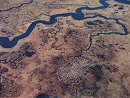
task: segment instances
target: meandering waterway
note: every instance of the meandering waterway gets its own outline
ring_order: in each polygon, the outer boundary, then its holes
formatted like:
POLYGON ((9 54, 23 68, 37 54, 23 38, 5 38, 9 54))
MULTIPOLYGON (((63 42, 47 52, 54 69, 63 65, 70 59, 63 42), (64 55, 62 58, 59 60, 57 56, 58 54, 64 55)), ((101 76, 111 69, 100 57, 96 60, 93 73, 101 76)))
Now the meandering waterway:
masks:
MULTIPOLYGON (((84 10, 97 10, 104 9, 109 7, 109 3, 108 5, 107 0, 99 0, 99 1, 102 5, 103 6, 95 7, 88 7, 87 5, 83 7, 77 8, 75 12, 71 13, 73 12, 67 13, 57 14, 50 16, 50 20, 49 21, 43 20, 39 20, 32 22, 30 26, 28 28, 26 32, 21 35, 15 37, 10 41, 8 37, 0 37, 0 45, 4 48, 11 48, 15 46, 20 40, 29 36, 36 26, 36 25, 40 23, 43 24, 49 25, 53 24, 57 22, 57 18, 60 17, 66 17, 71 16, 73 19, 78 20, 82 20, 91 18, 100 17, 104 18, 108 20, 115 20, 115 21, 117 24, 122 26, 124 31, 125 32, 115 32, 103 33, 99 33, 95 35, 91 35, 90 38, 90 45, 92 42, 92 40, 94 36, 97 36, 101 34, 115 34, 124 35, 128 35, 128 30, 125 25, 120 22, 119 21, 118 19, 114 18, 109 18, 100 14, 97 14, 91 17, 85 17, 83 13, 81 12, 84 10)), ((115 0, 120 2, 123 3, 130 4, 130 1, 126 0, 115 0)), ((15 7, 8 9, 9 10, 13 9, 15 7)), ((21 6, 16 6, 19 7, 20 7, 24 4, 19 5, 21 6)), ((30 2, 28 3, 31 3, 33 2, 33 0, 30 2)), ((8 10, 4 10, 2 11, 6 11, 8 10)))

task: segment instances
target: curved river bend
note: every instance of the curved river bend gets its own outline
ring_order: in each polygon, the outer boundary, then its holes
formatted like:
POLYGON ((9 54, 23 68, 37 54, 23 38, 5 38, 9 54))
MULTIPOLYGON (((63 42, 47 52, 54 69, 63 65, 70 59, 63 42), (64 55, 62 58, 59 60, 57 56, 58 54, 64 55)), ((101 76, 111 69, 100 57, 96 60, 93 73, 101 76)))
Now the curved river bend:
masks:
MULTIPOLYGON (((102 4, 102 6, 96 7, 88 7, 88 6, 77 8, 79 9, 76 9, 75 13, 70 12, 70 13, 55 14, 55 15, 50 16, 50 20, 48 21, 43 20, 39 20, 32 22, 30 26, 29 26, 27 30, 24 34, 14 37, 13 40, 10 41, 8 37, 0 37, 0 45, 4 48, 11 48, 15 46, 21 39, 28 37, 33 30, 38 23, 39 25, 39 23, 48 25, 53 24, 57 22, 57 18, 60 17, 66 17, 71 16, 73 19, 78 20, 82 20, 90 18, 100 17, 104 18, 108 20, 115 20, 117 24, 121 25, 123 28, 124 32, 115 32, 103 33, 99 33, 96 35, 90 35, 90 43, 91 45, 93 36, 97 36, 101 34, 115 34, 124 35, 128 35, 128 31, 125 25, 120 22, 119 21, 118 19, 114 18, 107 18, 107 17, 100 14, 94 15, 96 16, 88 17, 84 17, 84 14, 81 12, 84 10, 95 10, 104 9, 109 7, 109 3, 108 5, 107 0, 102 0, 98 1, 102 4)), ((130 1, 126 0, 115 0, 118 1, 122 3, 130 4, 130 1)), ((20 7, 23 5, 21 3, 21 6, 17 6, 20 7)), ((7 9, 9 10, 13 9, 11 8, 9 9, 7 9)), ((7 11, 7 10, 3 10, 3 11, 7 11)), ((30 3, 32 3, 31 1, 30 3)), ((15 8, 14 6, 13 8, 15 8)))

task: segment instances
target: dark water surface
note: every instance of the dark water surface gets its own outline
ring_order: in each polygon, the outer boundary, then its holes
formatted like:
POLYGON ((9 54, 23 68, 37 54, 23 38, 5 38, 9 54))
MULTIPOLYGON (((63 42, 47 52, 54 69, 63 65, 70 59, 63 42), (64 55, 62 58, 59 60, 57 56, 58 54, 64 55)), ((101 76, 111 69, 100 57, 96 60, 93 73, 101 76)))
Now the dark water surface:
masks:
MULTIPOLYGON (((114 18, 107 18, 107 17, 100 14, 94 15, 96 16, 88 17, 84 17, 84 14, 81 12, 84 10, 97 10, 104 9, 109 7, 109 3, 108 5, 107 0, 100 0, 99 2, 103 5, 99 7, 92 7, 94 8, 86 6, 85 7, 81 7, 77 9, 76 9, 75 13, 70 12, 70 13, 55 14, 55 15, 50 16, 50 20, 48 21, 43 20, 39 20, 32 22, 30 26, 29 26, 27 30, 24 34, 17 36, 10 41, 8 37, 0 37, 0 45, 4 48, 11 48, 15 46, 19 41, 20 40, 24 38, 28 37, 33 30, 38 23, 39 25, 39 23, 48 25, 53 24, 57 22, 57 18, 60 17, 66 17, 71 16, 73 19, 78 20, 83 20, 89 18, 101 17, 108 20, 115 20, 117 24, 122 26, 124 31, 124 33, 118 32, 114 32, 104 33, 102 34, 115 34, 124 35, 128 35, 128 31, 125 25, 119 22, 118 19, 114 18)), ((8 8, 10 9, 0 10, 0 12, 8 11, 14 8, 18 8, 25 4, 29 4, 33 2, 33 0, 28 3, 24 3, 16 7, 8 8)), ((114 0, 121 3, 130 4, 130 1, 128 0, 114 0)), ((36 97, 37 98, 49 98, 49 95, 41 94, 36 97)), ((92 38, 93 36, 97 36, 103 33, 98 33, 97 35, 91 35, 90 38, 90 43, 92 43, 92 38)), ((27 55, 30 56, 33 54, 28 52, 27 51, 27 55)), ((89 24, 91 25, 92 24, 93 26, 93 23, 90 22, 89 24)), ((0 92, 1 90, 1 84, 0 86, 0 92)), ((55 98, 57 98, 56 96, 55 98)))
POLYGON ((130 4, 130 0, 114 0, 121 3, 130 4))
MULTIPOLYGON (((33 30, 38 23, 39 25, 39 23, 48 25, 53 24, 57 22, 57 18, 60 17, 66 17, 71 16, 73 19, 78 20, 83 20, 89 18, 101 17, 109 20, 115 20, 117 24, 121 25, 123 27, 124 31, 124 33, 116 32, 110 32, 106 34, 114 34, 127 35, 128 33, 128 31, 124 24, 121 23, 117 20, 119 19, 111 18, 107 18, 107 17, 100 14, 94 15, 96 16, 88 17, 84 17, 84 14, 81 12, 84 10, 97 10, 104 9, 109 7, 109 3, 108 5, 107 0, 101 0, 99 1, 102 5, 103 6, 95 7, 88 7, 87 5, 83 7, 81 7, 77 9, 76 9, 75 13, 70 12, 70 13, 55 14, 55 15, 50 16, 50 20, 48 21, 43 20, 39 20, 32 22, 30 26, 29 26, 27 30, 24 34, 17 36, 10 41, 8 37, 0 37, 0 45, 4 48, 11 48, 15 46, 16 44, 17 46, 18 41, 24 38, 28 37, 33 30)), ((126 0, 115 0, 122 3, 125 3, 130 4, 130 1, 126 0)), ((10 10, 14 8, 14 7, 6 10, 2 10, 5 11, 10 10)), ((96 36, 100 35, 100 34, 99 32, 97 35, 93 35, 96 36)), ((28 3, 31 3, 33 2, 33 0, 30 2, 28 3)), ((17 6, 20 7, 24 4, 19 5, 21 6, 17 6)), ((0 10, 1 13, 3 11, 1 10, 0 10)), ((104 32, 103 34, 105 34, 104 32)), ((91 39, 93 38, 89 38, 91 39)), ((89 40, 91 41, 93 40, 89 40)))

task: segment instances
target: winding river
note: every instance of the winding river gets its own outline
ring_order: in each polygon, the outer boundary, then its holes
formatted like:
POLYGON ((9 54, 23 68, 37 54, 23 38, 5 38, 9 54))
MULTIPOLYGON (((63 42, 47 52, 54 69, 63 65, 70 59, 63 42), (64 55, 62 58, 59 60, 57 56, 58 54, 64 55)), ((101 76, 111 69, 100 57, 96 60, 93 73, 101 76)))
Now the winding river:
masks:
POLYGON ((130 0, 114 0, 121 3, 130 4, 130 0))
MULTIPOLYGON (((10 41, 8 37, 0 37, 0 45, 4 48, 11 48, 15 46, 20 40, 29 36, 32 31, 33 31, 37 24, 39 24, 39 23, 48 25, 53 24, 57 22, 57 18, 60 17, 66 17, 71 16, 73 19, 78 20, 82 20, 91 18, 100 17, 104 18, 108 20, 115 20, 115 21, 117 24, 122 26, 124 31, 125 32, 115 32, 103 33, 99 33, 96 35, 90 35, 90 45, 92 42, 92 38, 95 36, 97 36, 101 34, 115 34, 124 35, 128 35, 128 30, 125 25, 120 22, 119 21, 118 19, 114 18, 109 18, 100 14, 96 14, 95 16, 89 17, 85 17, 83 13, 81 12, 84 10, 97 10, 104 9, 109 7, 109 3, 108 5, 107 0, 99 0, 99 1, 102 5, 103 6, 95 7, 88 7, 87 5, 84 7, 77 8, 75 12, 73 14, 72 12, 68 13, 57 14, 50 16, 50 17, 49 21, 42 20, 38 20, 31 23, 31 25, 30 25, 25 33, 21 35, 15 37, 10 41)), ((130 4, 130 1, 126 0, 115 0, 118 2, 129 4, 130 4)), ((16 7, 12 7, 12 8, 6 10, 2 10, 5 11, 10 10, 16 7)), ((19 7, 20 7, 24 4, 19 5, 21 6, 16 6, 19 7)), ((33 2, 33 0, 30 2, 28 3, 31 3, 33 2)), ((3 11, 1 10, 0 10, 1 12, 3 11)))

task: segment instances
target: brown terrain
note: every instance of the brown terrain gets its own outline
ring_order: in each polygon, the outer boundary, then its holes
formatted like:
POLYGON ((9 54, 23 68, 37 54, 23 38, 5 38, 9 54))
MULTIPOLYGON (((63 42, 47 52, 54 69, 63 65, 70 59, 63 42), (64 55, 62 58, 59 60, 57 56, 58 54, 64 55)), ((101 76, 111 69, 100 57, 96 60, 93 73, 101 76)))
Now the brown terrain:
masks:
MULTIPOLYGON (((124 36, 116 34, 106 34, 112 32, 124 32, 122 26, 116 23, 114 19, 108 20, 101 17, 97 17, 78 21, 69 16, 67 17, 58 17, 55 24, 48 25, 42 24, 38 24, 33 31, 27 38, 20 40, 16 46, 12 48, 4 48, 0 46, 0 79, 1 77, 0 86, 0 98, 48 98, 44 96, 50 96, 50 98, 130 98, 130 34, 124 36), (89 22, 96 22, 98 25, 90 25, 89 22), (104 33, 96 36, 100 32, 104 33), (93 37, 91 40, 91 35, 93 37)), ((0 12, 0 36, 5 36, 10 38, 10 40, 19 35, 25 33, 28 27, 33 21, 40 20, 49 20, 50 16, 55 14, 73 12, 78 8, 87 5, 91 7, 100 6, 102 5, 96 0, 46 0, 36 0, 30 4, 26 4, 20 7, 19 9, 15 8, 9 11, 0 12)), ((130 5, 121 4, 113 0, 109 0, 110 7, 106 9, 96 11, 98 10, 91 11, 83 10, 84 16, 92 16, 98 13, 110 18, 120 18, 120 22, 122 22, 129 30, 130 16, 130 5), (125 7, 121 10, 116 10, 121 6, 125 7)), ((11 0, 0 0, 0 9, 5 9, 20 5, 24 2, 30 2, 31 0, 11 0)))

